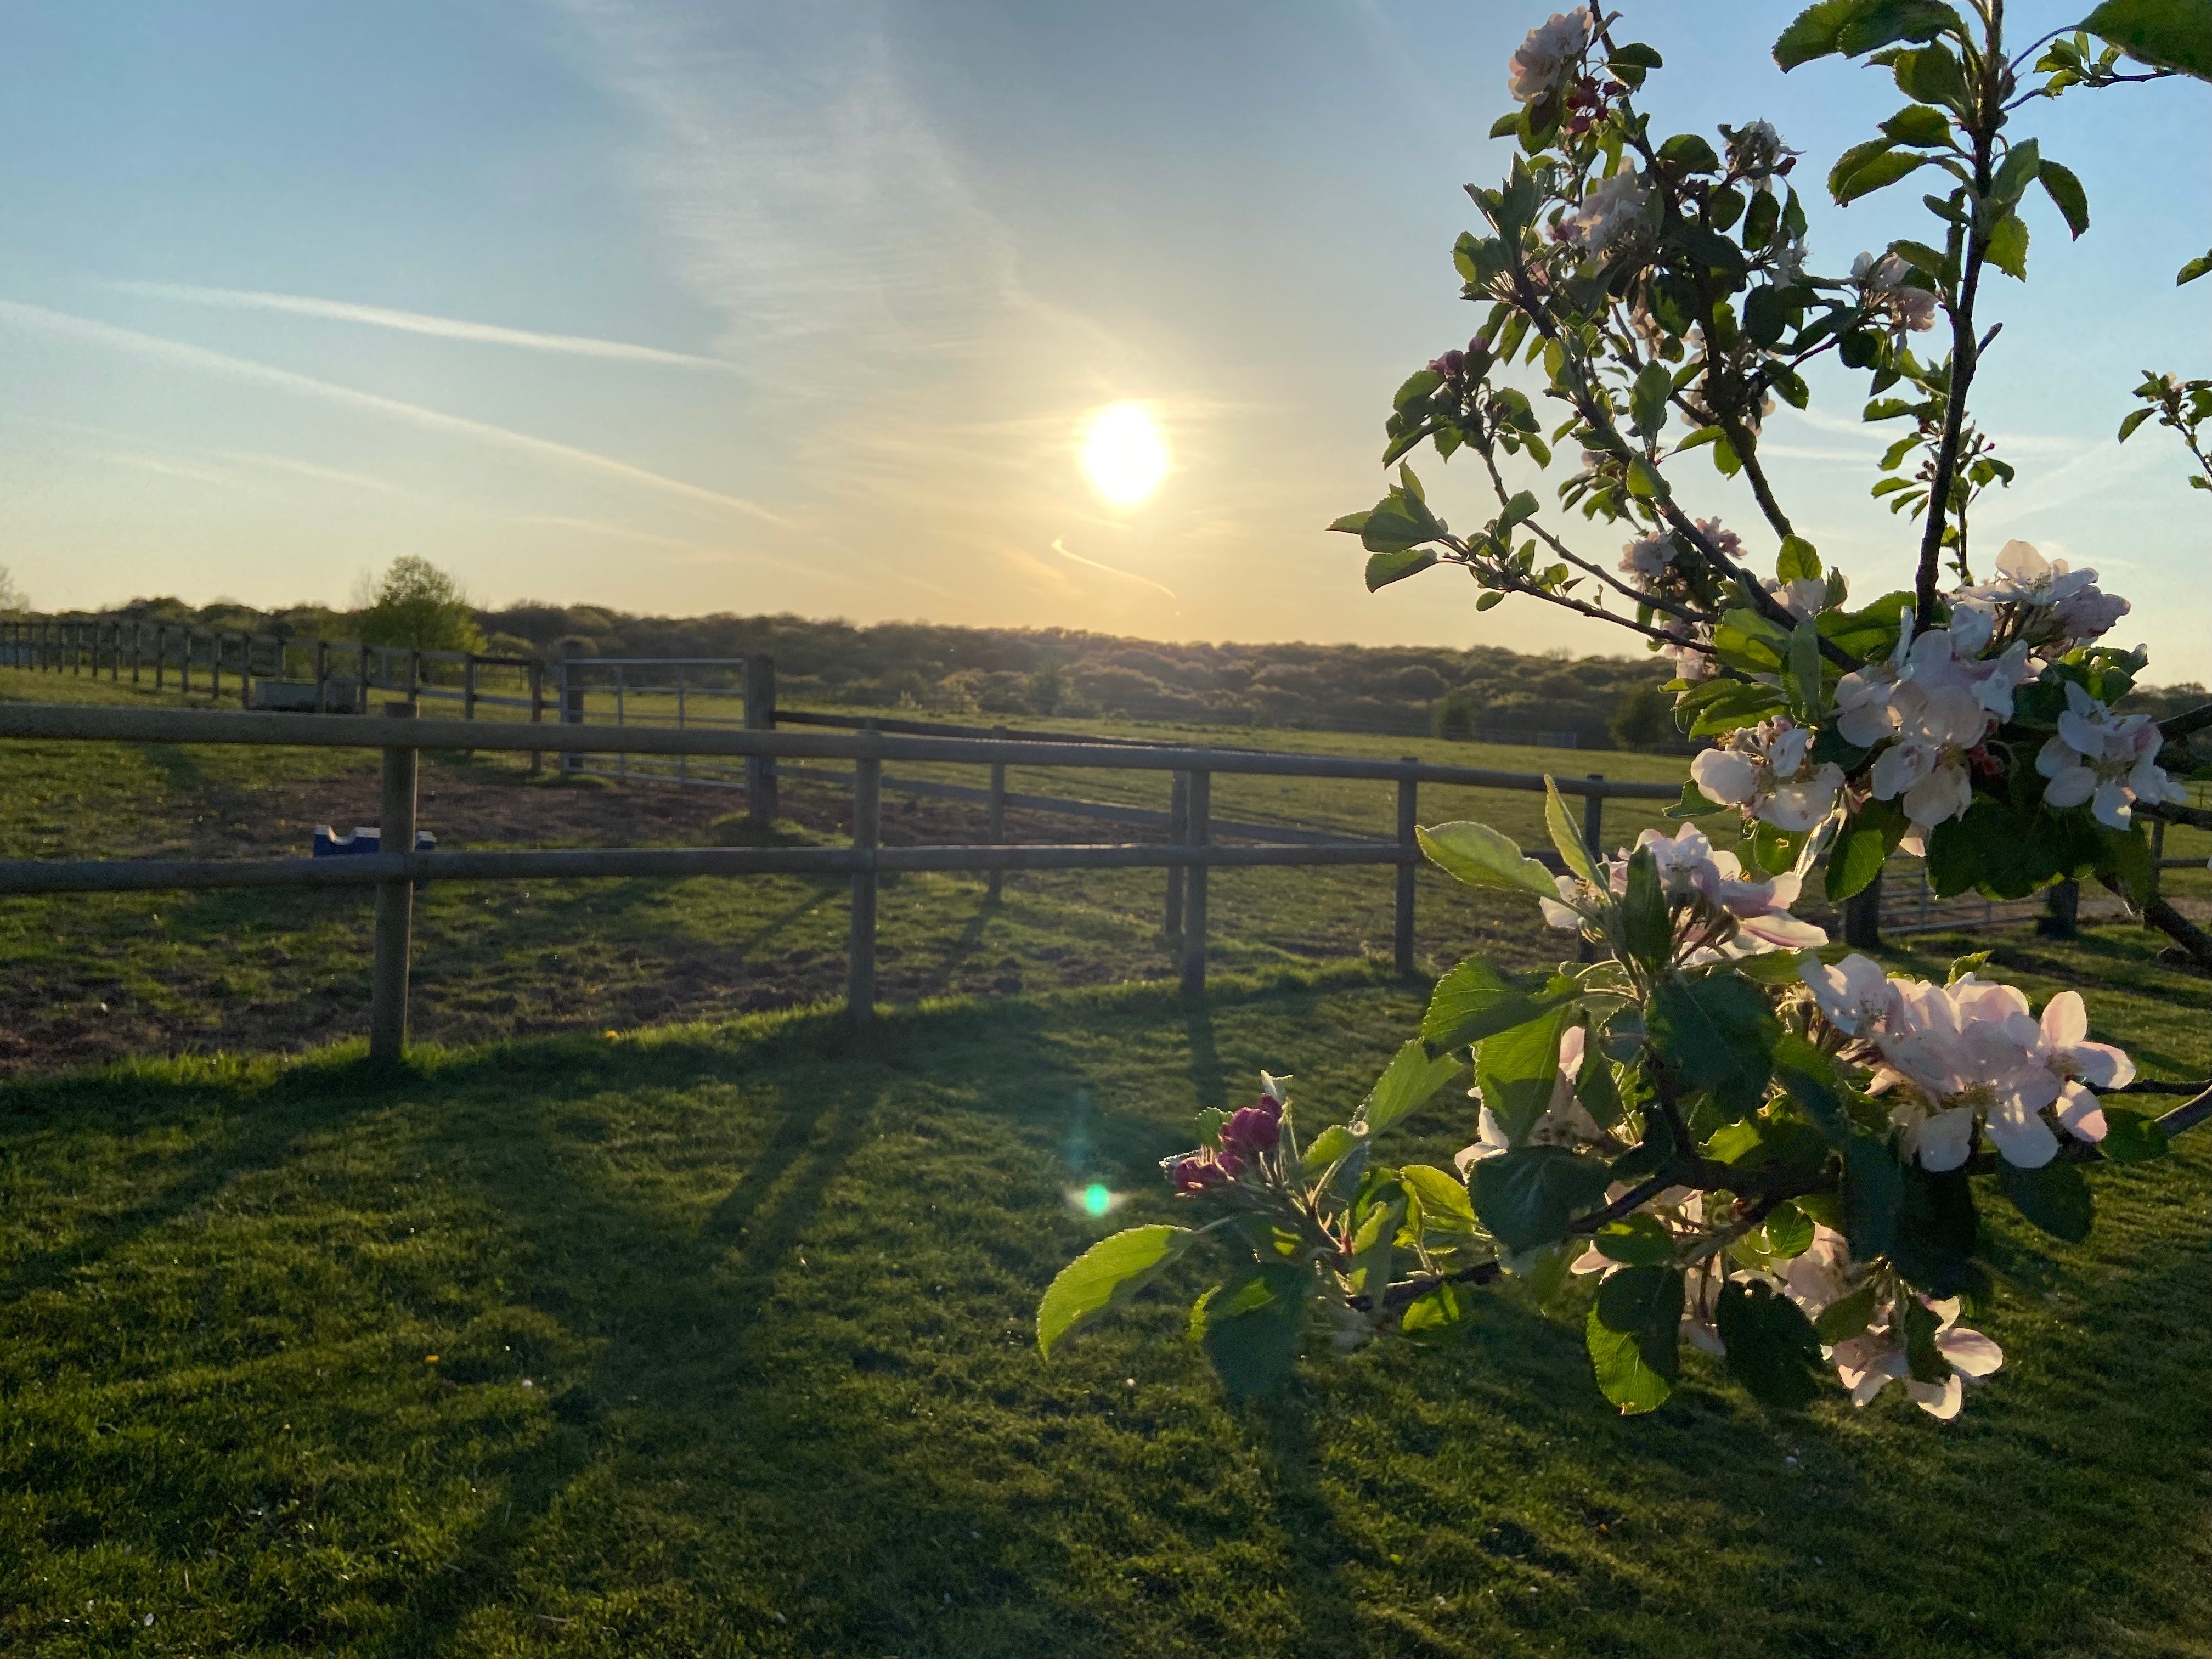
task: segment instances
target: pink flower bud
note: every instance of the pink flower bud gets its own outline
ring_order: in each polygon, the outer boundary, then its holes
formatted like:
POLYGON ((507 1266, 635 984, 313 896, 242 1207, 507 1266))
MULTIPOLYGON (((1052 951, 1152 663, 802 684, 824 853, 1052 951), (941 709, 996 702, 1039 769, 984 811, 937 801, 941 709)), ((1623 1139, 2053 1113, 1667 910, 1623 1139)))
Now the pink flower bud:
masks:
POLYGON ((1256 1157, 1273 1150, 1279 1143, 1282 1107, 1279 1102, 1264 1095, 1255 1104, 1238 1109, 1222 1127, 1219 1136, 1224 1158, 1256 1157))
POLYGON ((1197 1195, 1225 1184, 1233 1178, 1232 1172, 1222 1166, 1211 1153, 1192 1153, 1165 1161, 1164 1169, 1174 1191, 1179 1195, 1197 1195))

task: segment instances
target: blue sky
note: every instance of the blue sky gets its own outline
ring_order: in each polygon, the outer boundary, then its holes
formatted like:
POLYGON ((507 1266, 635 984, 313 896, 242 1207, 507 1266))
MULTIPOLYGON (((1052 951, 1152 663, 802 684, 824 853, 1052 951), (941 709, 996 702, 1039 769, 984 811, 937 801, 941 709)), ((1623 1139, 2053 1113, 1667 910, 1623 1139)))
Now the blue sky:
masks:
MULTIPOLYGON (((388 0, 373 8, 88 0, 20 12, 1 85, 0 556, 41 605, 95 605, 142 593, 336 601, 398 552, 432 557, 489 602, 536 596, 664 611, 732 610, 1094 628, 1175 638, 1291 638, 1618 649, 1612 635, 1517 601, 1478 618, 1468 587, 1437 575, 1367 597, 1355 545, 1318 527, 1377 493, 1380 419, 1399 378, 1473 329, 1447 252, 1472 212, 1459 186, 1500 171, 1504 58, 1548 7, 1397 0, 738 4, 681 0, 388 0), (1143 507, 1107 507, 1074 459, 1088 415, 1124 398, 1154 410, 1175 468, 1143 507)), ((2177 82, 2068 100, 2027 119, 2088 186, 2095 228, 2076 246, 2038 199, 2029 285, 1996 281, 1988 312, 2005 323, 1978 407, 2023 477, 1981 527, 2095 566, 2137 605, 2119 632, 2153 645, 2158 678, 2212 677, 2212 634, 2199 621, 2212 520, 2156 431, 2110 441, 2142 368, 2205 373, 2212 282, 2176 291, 2171 272, 2212 240, 2211 88, 2177 82)), ((1781 76, 1765 53, 1794 6, 1705 0, 1632 7, 1629 29, 1668 56, 1644 101, 1667 131, 1770 116, 1818 173, 1899 101, 1884 76, 1826 63, 1781 76)), ((1902 574, 1911 537, 1864 495, 1882 439, 1856 423, 1861 387, 1836 378, 1808 420, 1778 416, 1767 449, 1804 529, 1870 593, 1902 574)), ((1826 270, 1925 223, 1909 187, 1814 216, 1814 268, 1826 270)), ((1474 479, 1430 462, 1431 499, 1478 519, 1474 479)), ((1692 474, 1696 505, 1755 528, 1734 488, 1692 474)), ((2071 19, 2075 3, 2014 5, 2022 39, 2071 19)))

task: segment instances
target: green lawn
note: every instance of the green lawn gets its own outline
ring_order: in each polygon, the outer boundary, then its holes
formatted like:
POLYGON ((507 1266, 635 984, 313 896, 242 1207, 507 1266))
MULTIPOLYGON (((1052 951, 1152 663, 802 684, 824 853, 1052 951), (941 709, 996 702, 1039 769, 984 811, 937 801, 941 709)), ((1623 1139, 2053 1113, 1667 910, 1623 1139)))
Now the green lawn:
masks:
MULTIPOLYGON (((1652 1418, 1618 1419, 1595 1393, 1577 1330, 1502 1292, 1468 1346, 1310 1358, 1282 1398, 1226 1405, 1158 1295, 1046 1365, 1030 1324, 1039 1290, 1098 1228, 1170 1214, 1152 1162, 1187 1143, 1194 1110, 1240 1101, 1259 1067, 1295 1072, 1309 1113, 1346 1109, 1418 1015, 1418 994, 1343 968, 1227 985, 1201 1007, 1143 987, 908 1010, 863 1043, 822 1014, 426 1054, 407 1076, 379 1081, 347 1050, 294 1060, 159 1061, 0 1089, 0 1650, 75 1654, 1146 1656, 2014 1655, 2204 1656, 2212 1624, 2212 1168, 2203 1149, 2096 1177, 2102 1225, 2087 1248, 2060 1248, 1989 1206, 2003 1288, 1982 1325, 2008 1349, 2007 1367, 1947 1426, 1891 1395, 1862 1413, 1833 1394, 1799 1420, 1766 1416, 1691 1355, 1685 1389, 1652 1418), (1094 1181, 1129 1196, 1110 1221, 1086 1221, 1069 1194, 1094 1181)), ((2212 987, 2152 964, 2136 932, 2112 930, 2015 964, 2037 996, 2079 982, 2098 1024, 2167 1077, 2212 1070, 2212 987)), ((1412 1125, 1403 1150, 1445 1156, 1468 1137, 1466 1102, 1450 1091, 1412 1125)))

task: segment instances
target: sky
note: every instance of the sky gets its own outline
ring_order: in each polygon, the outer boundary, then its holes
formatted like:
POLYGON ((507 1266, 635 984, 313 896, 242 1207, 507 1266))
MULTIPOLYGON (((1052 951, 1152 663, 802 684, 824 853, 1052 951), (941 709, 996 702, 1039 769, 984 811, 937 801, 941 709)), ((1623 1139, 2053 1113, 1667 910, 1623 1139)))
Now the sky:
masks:
MULTIPOLYGON (((1478 617, 1472 586, 1441 571, 1368 596, 1357 542, 1322 527, 1379 495, 1382 418, 1402 376, 1474 331, 1449 252, 1475 216, 1461 186, 1502 173, 1505 58, 1549 7, 1480 0, 390 0, 348 9, 252 0, 79 0, 17 10, 0 77, 0 560, 40 607, 95 606, 139 595, 339 604, 398 554, 430 557, 488 605, 532 599, 677 614, 726 611, 1095 629, 1158 637, 1626 649, 1627 636, 1520 599, 1478 617), (1105 500, 1079 459, 1098 410, 1137 403, 1165 439, 1170 470, 1142 503, 1105 500)), ((2076 244, 2038 194, 2027 285, 1995 278, 1984 308, 2005 331, 1984 366, 1977 411, 2021 477, 1977 516, 1984 548, 2014 536, 2099 570, 2136 605, 2118 635, 2154 649, 2153 679, 2212 678, 2212 636, 2198 600, 2212 553, 2212 512, 2156 428, 2112 441, 2143 368, 2208 372, 2212 280, 2177 290, 2172 272, 2212 241, 2212 87, 2175 80, 2031 107, 2026 127, 2086 183, 2094 228, 2076 244)), ((1911 185, 1837 210, 1818 185, 1830 160, 1900 101, 1885 75, 1829 61, 1781 76, 1767 51, 1796 7, 1745 0, 1651 0, 1623 25, 1667 57, 1641 100, 1662 133, 1768 116, 1802 151, 1816 270, 1928 227, 1911 185)), ((1861 425, 1862 379, 1820 375, 1811 415, 1777 414, 1764 451, 1801 529, 1870 597, 1906 577, 1917 536, 1866 495, 1889 429, 1861 425)), ((1691 465, 1684 498, 1771 550, 1740 488, 1691 465)), ((1472 467, 1420 465, 1435 507, 1467 526, 1486 517, 1472 467)), ((2015 0, 2021 40, 2070 21, 2082 1, 2015 0)), ((1577 544, 1610 563, 1623 532, 1595 526, 1577 544)))

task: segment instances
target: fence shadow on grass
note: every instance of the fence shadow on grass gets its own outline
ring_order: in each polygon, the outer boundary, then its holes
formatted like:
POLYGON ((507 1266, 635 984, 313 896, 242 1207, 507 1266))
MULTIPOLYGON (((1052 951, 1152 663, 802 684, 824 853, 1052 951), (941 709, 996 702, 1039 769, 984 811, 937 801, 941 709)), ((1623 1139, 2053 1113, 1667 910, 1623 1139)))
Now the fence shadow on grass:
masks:
MULTIPOLYGON (((1248 1653, 1712 1652, 1717 1607, 1736 1651, 1881 1650, 1882 1635, 1941 1652, 2091 1642, 2107 1611, 2142 1629, 2187 1615, 2190 1526, 2203 1498, 2172 1449, 2212 1435, 2200 1379, 2212 1345, 2182 1310, 2212 1300, 2212 1260, 2185 1247, 2172 1263, 2051 1250, 2006 1226, 2019 1291, 2063 1290, 2096 1314, 2094 1330, 2011 1308, 2024 1352, 1952 1430, 1899 1409, 1766 1418, 1693 1364, 1678 1400, 1653 1418, 1620 1419, 1596 1398, 1577 1331, 1501 1294, 1462 1348, 1389 1348, 1308 1367, 1282 1399, 1230 1407, 1182 1340, 1173 1297, 1151 1297, 1048 1366, 1036 1357, 1029 1318, 1042 1285, 1101 1227, 1170 1216, 1152 1163, 1187 1142, 1191 1112, 1242 1094, 1255 1057, 1331 1048, 1300 1072, 1301 1099, 1356 1099, 1402 1025, 1390 996, 1296 988, 1230 993, 1189 1009, 1166 993, 899 1014, 863 1038, 824 1016, 616 1043, 558 1038, 439 1060, 387 1084, 343 1066, 301 1068, 254 1092, 192 1078, 19 1090, 0 1146, 71 1121, 106 1135, 222 1115, 221 1130, 101 1241, 109 1254, 191 1211, 240 1169, 387 1155, 429 1171, 439 1211, 491 1241, 454 1290, 455 1349, 485 1356, 447 1395, 453 1418, 410 1443, 353 1446, 428 1481, 465 1469, 483 1498, 430 1549, 392 1552, 368 1591, 382 1612, 369 1623, 307 1595, 266 1615, 290 1640, 397 1656, 500 1643, 648 1654, 793 1644, 799 1650, 975 1656, 1248 1653), (1074 1164, 1135 1200, 1111 1222, 1086 1222, 1061 1197, 1074 1164), (468 1332, 539 1329, 558 1333, 506 1346, 468 1332)), ((2115 1211, 2203 1182, 2200 1162, 2117 1176, 2115 1211)), ((1454 1095, 1407 1127, 1425 1157, 1443 1157, 1465 1107, 1454 1095)), ((145 1507, 122 1489, 107 1494, 124 1537, 145 1507)))

